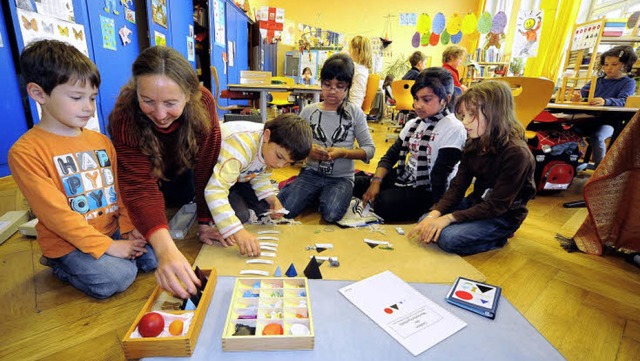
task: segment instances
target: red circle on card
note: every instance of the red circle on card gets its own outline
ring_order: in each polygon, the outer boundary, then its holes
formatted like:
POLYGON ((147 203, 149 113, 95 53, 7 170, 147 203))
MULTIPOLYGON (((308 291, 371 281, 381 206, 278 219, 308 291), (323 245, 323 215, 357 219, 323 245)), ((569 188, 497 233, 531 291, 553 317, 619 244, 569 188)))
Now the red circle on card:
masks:
POLYGON ((390 308, 386 308, 385 307, 384 312, 388 314, 392 314, 393 312, 394 311, 390 308))
POLYGON ((457 291, 456 290, 455 295, 461 299, 466 300, 471 300, 473 297, 471 293, 464 291, 457 291))

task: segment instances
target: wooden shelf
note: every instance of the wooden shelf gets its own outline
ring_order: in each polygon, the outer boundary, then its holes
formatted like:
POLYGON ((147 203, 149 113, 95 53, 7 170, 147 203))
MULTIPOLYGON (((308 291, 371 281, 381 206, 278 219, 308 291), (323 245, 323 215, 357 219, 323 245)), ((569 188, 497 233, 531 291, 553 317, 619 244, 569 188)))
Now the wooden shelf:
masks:
POLYGON ((623 36, 619 37, 602 37, 600 41, 600 43, 633 43, 640 42, 640 37, 638 36, 623 36))

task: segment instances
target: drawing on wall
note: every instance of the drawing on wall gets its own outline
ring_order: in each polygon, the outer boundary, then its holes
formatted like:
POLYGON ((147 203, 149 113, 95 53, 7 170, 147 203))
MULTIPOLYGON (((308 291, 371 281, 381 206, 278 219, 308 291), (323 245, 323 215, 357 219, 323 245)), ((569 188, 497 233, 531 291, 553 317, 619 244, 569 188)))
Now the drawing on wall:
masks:
POLYGON ((114 15, 119 15, 119 12, 117 11, 116 4, 116 0, 104 0, 105 4, 104 9, 105 12, 110 13, 108 12, 113 12, 114 15))
POLYGON ((132 32, 131 30, 126 27, 126 23, 123 27, 121 27, 118 33, 120 37, 121 41, 123 45, 124 46, 129 45, 127 44, 131 43, 131 39, 129 37, 132 32))
POLYGON ((115 22, 113 18, 105 17, 100 14, 100 18, 102 37, 103 47, 106 49, 117 50, 116 42, 115 37, 115 22))
POLYGON ((399 20, 399 26, 415 26, 417 22, 417 14, 415 13, 400 13, 399 20))
MULTIPOLYGON (((53 16, 17 9, 17 15, 20 20, 20 31, 25 46, 36 40, 47 39, 59 40, 67 43, 73 46, 87 56, 89 56, 88 48, 84 31, 84 25, 65 21, 53 16)), ((99 120, 98 122, 97 113, 95 113, 89 120, 85 128, 100 131, 99 120)), ((37 105, 38 117, 41 113, 41 109, 37 105)))
POLYGON ((541 27, 543 16, 543 11, 539 10, 526 10, 519 13, 515 36, 514 39, 513 54, 517 54, 517 57, 533 57, 537 56, 539 42, 538 35, 541 31, 541 27))
POLYGON ((155 23, 166 28, 168 27, 167 22, 166 4, 166 0, 152 0, 152 18, 155 23))
POLYGON ((156 46, 166 46, 166 37, 163 33, 156 31, 154 31, 154 35, 155 43, 156 46))
POLYGON ((188 61, 195 61, 195 45, 193 37, 189 36, 187 36, 187 57, 188 61))
POLYGON ((136 24, 135 13, 135 11, 128 8, 125 8, 125 20, 126 20, 133 24, 136 24))
POLYGON ((216 0, 214 7, 214 36, 215 44, 224 48, 225 46, 225 17, 224 19, 225 7, 224 9, 225 4, 220 0, 216 0))

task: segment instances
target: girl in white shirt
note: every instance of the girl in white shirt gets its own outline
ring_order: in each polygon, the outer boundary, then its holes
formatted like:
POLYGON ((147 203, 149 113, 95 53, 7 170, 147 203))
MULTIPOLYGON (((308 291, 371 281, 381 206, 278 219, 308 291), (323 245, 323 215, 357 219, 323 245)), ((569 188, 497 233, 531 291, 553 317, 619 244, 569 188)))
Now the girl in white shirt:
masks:
POLYGON ((358 35, 353 38, 352 39, 349 45, 349 53, 355 65, 353 80, 349 93, 349 102, 353 103, 357 108, 361 108, 363 103, 366 92, 368 76, 372 68, 372 51, 369 39, 358 35))

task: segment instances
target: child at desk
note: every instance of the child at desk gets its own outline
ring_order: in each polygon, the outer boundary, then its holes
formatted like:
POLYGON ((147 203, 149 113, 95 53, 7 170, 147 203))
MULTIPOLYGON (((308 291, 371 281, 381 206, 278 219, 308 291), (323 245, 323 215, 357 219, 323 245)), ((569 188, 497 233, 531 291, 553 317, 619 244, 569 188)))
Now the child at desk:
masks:
POLYGON ((210 180, 205 188, 204 195, 215 223, 222 237, 219 241, 224 247, 237 245, 242 255, 257 256, 261 253, 255 235, 243 228, 242 224, 250 220, 252 211, 258 216, 269 212, 273 218, 282 217, 282 205, 276 196, 277 190, 270 181, 271 169, 285 167, 306 158, 311 150, 312 139, 311 130, 307 121, 291 113, 285 113, 269 121, 265 124, 245 121, 226 122, 221 125, 222 143, 219 157, 210 180))
POLYGON ((133 283, 139 270, 145 272, 155 269, 157 262, 154 252, 137 230, 132 226, 121 200, 118 186, 116 152, 110 140, 101 133, 83 128, 96 111, 95 101, 100 83, 100 74, 92 61, 71 45, 53 40, 42 40, 27 45, 20 57, 20 64, 28 95, 42 107, 40 122, 20 138, 9 151, 8 162, 15 181, 40 221, 36 226, 38 242, 42 251, 41 263, 52 268, 55 276, 94 298, 103 299, 125 290, 133 283))
POLYGON ((407 235, 427 244, 435 241, 443 251, 465 255, 479 253, 504 246, 509 236, 517 230, 527 216, 526 204, 535 194, 534 174, 535 160, 524 139, 524 129, 515 116, 513 95, 508 85, 500 81, 484 81, 464 92, 456 105, 456 113, 467 130, 468 136, 458 171, 444 195, 407 235), (473 192, 465 197, 466 192, 474 178, 473 192))
POLYGON ((359 106, 346 100, 354 75, 354 65, 350 57, 344 53, 337 53, 328 58, 321 70, 321 87, 324 101, 306 106, 299 115, 308 120, 313 132, 313 146, 305 166, 294 181, 283 188, 278 196, 283 205, 289 212, 285 217, 294 218, 313 203, 319 203, 319 209, 322 217, 326 222, 333 223, 339 221, 345 214, 352 198, 354 179, 354 158, 367 162, 374 156, 375 146, 368 129, 365 115, 359 106), (356 139, 359 147, 354 148, 356 139))
MULTIPOLYGON (((636 87, 636 82, 624 73, 629 72, 638 58, 633 48, 629 46, 616 46, 601 54, 599 63, 603 76, 597 77, 594 97, 589 105, 598 106, 615 106, 624 107, 627 97, 634 94, 636 87)), ((596 168, 604 157, 606 150, 605 140, 613 135, 614 127, 607 120, 600 117, 599 119, 591 119, 575 125, 573 129, 579 134, 588 136, 593 152, 592 159, 596 168)), ((572 101, 580 101, 588 96, 592 83, 588 82, 580 91, 573 94, 572 101)))

